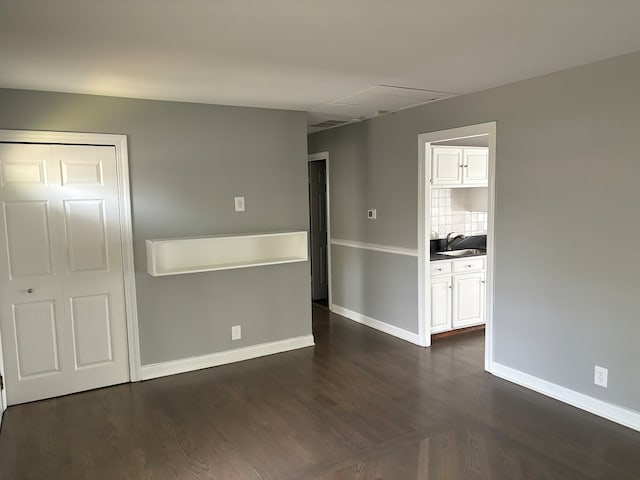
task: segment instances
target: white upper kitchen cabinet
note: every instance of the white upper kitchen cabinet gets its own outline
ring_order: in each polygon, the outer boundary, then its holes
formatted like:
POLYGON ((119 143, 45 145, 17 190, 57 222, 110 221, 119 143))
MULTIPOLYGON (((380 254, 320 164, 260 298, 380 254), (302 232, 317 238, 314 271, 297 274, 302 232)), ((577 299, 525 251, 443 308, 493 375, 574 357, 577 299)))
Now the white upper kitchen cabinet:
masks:
POLYGON ((441 187, 488 186, 488 148, 482 147, 458 147, 443 146, 432 148, 432 186, 441 187))
POLYGON ((469 185, 488 186, 488 148, 463 148, 463 155, 462 183, 465 185, 469 185))
POLYGON ((437 186, 461 185, 462 181, 462 149, 457 147, 453 148, 447 147, 434 147, 432 151, 432 185, 437 186))

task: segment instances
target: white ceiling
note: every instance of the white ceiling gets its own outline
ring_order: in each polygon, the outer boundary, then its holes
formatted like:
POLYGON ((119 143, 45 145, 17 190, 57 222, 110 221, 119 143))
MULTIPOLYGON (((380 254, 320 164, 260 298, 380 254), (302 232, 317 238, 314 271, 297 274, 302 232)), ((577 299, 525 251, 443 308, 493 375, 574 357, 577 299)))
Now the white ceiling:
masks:
POLYGON ((468 93, 626 53, 640 50, 640 0, 209 0, 1 0, 0 5, 0 86, 4 87, 300 110, 309 112, 309 125, 328 119, 349 119, 375 115, 384 99, 371 94, 373 87, 392 86, 455 94, 468 93), (362 103, 339 102, 358 94, 362 103))

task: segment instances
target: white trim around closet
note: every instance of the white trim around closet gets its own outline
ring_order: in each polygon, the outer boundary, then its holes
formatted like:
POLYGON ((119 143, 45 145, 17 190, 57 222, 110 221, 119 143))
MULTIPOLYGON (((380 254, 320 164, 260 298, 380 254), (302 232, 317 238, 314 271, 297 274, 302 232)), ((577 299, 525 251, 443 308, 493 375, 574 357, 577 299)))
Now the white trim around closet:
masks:
POLYGON ((131 382, 140 380, 140 356, 134 263, 130 190, 127 139, 126 135, 90 133, 16 130, 0 130, 0 142, 47 143, 52 143, 75 145, 106 145, 115 147, 120 216, 124 287, 129 363, 129 374, 131 382))

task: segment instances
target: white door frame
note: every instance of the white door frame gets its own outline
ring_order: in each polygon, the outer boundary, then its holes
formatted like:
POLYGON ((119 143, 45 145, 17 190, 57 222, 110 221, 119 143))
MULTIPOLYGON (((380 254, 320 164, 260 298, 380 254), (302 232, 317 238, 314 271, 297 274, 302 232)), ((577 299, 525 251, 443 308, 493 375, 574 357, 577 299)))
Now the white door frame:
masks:
MULTIPOLYGON (((6 410, 7 406, 6 389, 6 385, 0 393, 0 425, 1 425, 3 413, 6 410)), ((2 340, 0 335, 0 374, 3 378, 3 380, 6 379, 4 365, 3 361, 3 357, 2 340)))
POLYGON ((331 312, 332 305, 332 285, 331 262, 331 233, 330 210, 330 169, 329 154, 328 150, 327 151, 309 154, 307 158, 307 166, 309 162, 316 161, 325 160, 326 170, 326 211, 327 233, 327 265, 328 287, 328 307, 331 312))
MULTIPOLYGON (((27 143, 83 145, 102 145, 115 147, 122 250, 123 260, 123 276, 129 364, 129 381, 140 381, 140 357, 139 340, 133 247, 131 207, 127 143, 127 135, 88 133, 15 130, 0 130, 0 142, 20 142, 27 143)), ((6 409, 6 398, 3 390, 3 402, 6 409)), ((0 357, 0 368, 4 369, 0 357)))
POLYGON ((419 163, 418 218, 418 302, 419 336, 420 340, 424 346, 431 346, 430 321, 428 313, 430 309, 430 295, 431 285, 430 270, 427 266, 430 250, 430 235, 426 227, 430 225, 431 195, 425 195, 428 186, 430 192, 431 164, 431 143, 485 135, 488 135, 489 151, 488 178, 488 200, 487 251, 486 278, 486 323, 485 346, 485 370, 490 373, 493 360, 494 331, 493 324, 494 302, 494 280, 495 250, 494 225, 495 199, 495 177, 496 121, 480 124, 427 133, 418 135, 419 163))

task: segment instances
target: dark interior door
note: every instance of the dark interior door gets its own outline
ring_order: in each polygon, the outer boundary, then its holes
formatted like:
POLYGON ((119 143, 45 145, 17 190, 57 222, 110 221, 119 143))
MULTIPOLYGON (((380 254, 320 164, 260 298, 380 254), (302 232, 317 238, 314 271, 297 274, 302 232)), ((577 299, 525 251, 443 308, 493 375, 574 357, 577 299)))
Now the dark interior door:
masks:
POLYGON ((309 162, 309 182, 310 216, 311 261, 312 283, 312 300, 318 300, 328 299, 327 252, 327 223, 326 200, 326 160, 315 161, 309 162))

